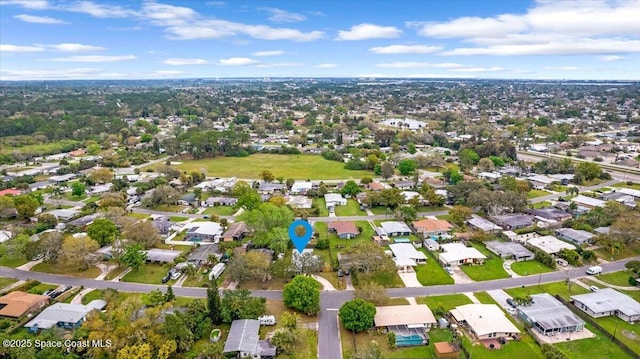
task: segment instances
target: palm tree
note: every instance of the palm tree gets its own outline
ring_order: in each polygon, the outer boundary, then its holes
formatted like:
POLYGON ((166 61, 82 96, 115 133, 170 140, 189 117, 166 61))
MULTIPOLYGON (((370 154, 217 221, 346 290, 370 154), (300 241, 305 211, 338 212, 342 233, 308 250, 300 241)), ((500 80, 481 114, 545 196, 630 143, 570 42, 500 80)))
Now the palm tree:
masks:
POLYGON ((60 199, 63 193, 63 191, 61 187, 55 187, 52 192, 54 197, 57 201, 57 207, 60 207, 60 199))

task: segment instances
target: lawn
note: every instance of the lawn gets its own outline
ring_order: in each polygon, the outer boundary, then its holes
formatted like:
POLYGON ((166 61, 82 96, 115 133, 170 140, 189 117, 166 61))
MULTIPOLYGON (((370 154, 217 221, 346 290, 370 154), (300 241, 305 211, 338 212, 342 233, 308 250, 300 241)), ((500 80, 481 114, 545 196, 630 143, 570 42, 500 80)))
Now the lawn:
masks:
POLYGON ((592 326, 588 324, 585 327, 597 336, 594 338, 584 339, 555 344, 555 346, 572 359, 584 359, 582 358, 597 359, 629 358, 629 356, 618 346, 613 343, 608 339, 599 331, 592 326))
POLYGON ((462 305, 468 304, 472 304, 472 302, 466 295, 462 294, 452 294, 448 295, 419 297, 416 298, 416 302, 420 304, 426 304, 434 312, 438 307, 442 307, 447 312, 456 307, 462 305))
POLYGON ((169 216, 169 221, 174 222, 182 222, 187 220, 189 218, 187 217, 171 216, 170 218, 169 216))
POLYGON ((100 196, 98 195, 94 195, 84 200, 85 203, 88 204, 96 202, 100 199, 100 196))
POLYGON ((326 217, 329 215, 328 210, 326 207, 326 203, 324 199, 325 198, 317 198, 312 200, 313 206, 314 207, 319 209, 319 212, 318 216, 322 217, 326 217))
POLYGON ((378 334, 374 331, 371 335, 364 332, 354 334, 350 331, 346 329, 341 325, 340 330, 342 350, 345 359, 354 359, 356 350, 365 348, 371 341, 375 341, 379 344, 383 358, 413 359, 432 358, 433 346, 417 346, 413 347, 390 349, 387 343, 387 338, 385 334, 378 334))
POLYGON ((104 290, 99 290, 97 289, 87 293, 82 299, 82 304, 85 305, 94 300, 98 299, 102 299, 103 291, 104 290))
POLYGON ((555 271, 550 268, 535 260, 531 260, 529 261, 515 262, 511 264, 511 269, 516 273, 520 275, 529 275, 541 273, 545 273, 555 271))
POLYGON ((532 359, 543 358, 540 347, 538 345, 530 335, 522 335, 520 341, 508 341, 500 350, 492 350, 488 349, 481 344, 479 344, 472 346, 468 338, 464 336, 463 341, 464 345, 469 351, 472 359, 509 359, 513 358, 524 359, 532 359))
POLYGON ((344 168, 344 163, 326 160, 322 157, 317 155, 287 155, 265 154, 255 154, 247 157, 220 157, 211 159, 191 160, 184 161, 179 165, 174 166, 179 170, 188 172, 199 171, 204 167, 208 176, 223 177, 258 178, 259 173, 264 170, 271 170, 275 176, 304 180, 309 179, 356 179, 373 176, 371 171, 362 171, 348 170, 344 168))
POLYGON ((475 292, 474 294, 475 298, 479 300, 482 304, 499 304, 486 292, 475 292))
POLYGON ((626 246, 621 252, 617 252, 612 255, 611 252, 604 248, 600 248, 593 251, 599 257, 608 261, 617 260, 638 256, 640 255, 640 245, 634 247, 626 246))
POLYGON ((598 275, 598 279, 613 285, 622 286, 630 286, 628 279, 632 272, 625 270, 622 271, 612 272, 604 274, 598 275))
POLYGON ((544 196, 551 194, 552 193, 543 190, 539 190, 531 189, 527 194, 527 198, 531 199, 544 196))
POLYGON ((438 261, 430 251, 423 249, 420 250, 427 255, 427 260, 426 264, 419 264, 415 269, 418 281, 424 286, 433 285, 453 284, 454 280, 444 269, 438 262, 438 261))
POLYGON ((616 338, 620 340, 635 352, 635 353, 640 354, 640 327, 636 324, 629 323, 615 316, 609 316, 607 317, 595 318, 593 319, 608 332, 613 335, 615 333, 616 338))
POLYGON ((362 229, 361 233, 353 239, 341 239, 334 233, 329 233, 327 230, 328 222, 315 222, 315 232, 318 233, 319 239, 327 238, 328 237, 330 241, 330 248, 325 250, 320 250, 314 249, 314 252, 323 258, 327 262, 333 266, 337 266, 337 253, 343 249, 336 247, 339 246, 343 246, 347 248, 358 243, 370 241, 374 232, 370 224, 366 221, 356 221, 354 222, 357 227, 362 229))
POLYGON ((345 206, 336 206, 335 210, 337 216, 355 216, 366 215, 366 212, 360 210, 360 206, 356 200, 352 199, 348 199, 347 201, 347 205, 345 206))
POLYGON ((571 291, 569 292, 567 284, 564 282, 554 282, 552 283, 542 284, 539 286, 535 285, 533 286, 513 288, 504 290, 513 297, 518 296, 524 296, 533 294, 544 293, 548 293, 552 295, 558 294, 566 300, 569 300, 570 296, 573 295, 589 293, 590 291, 574 283, 571 287, 571 291))
POLYGON ((89 266, 89 268, 85 270, 82 270, 77 267, 68 267, 61 264, 53 264, 45 262, 41 262, 33 267, 32 271, 48 273, 64 275, 79 277, 90 278, 95 278, 101 274, 101 271, 95 266, 89 266))
POLYGON ((35 294, 42 294, 46 291, 51 289, 55 289, 59 287, 58 285, 42 283, 41 283, 37 285, 28 290, 28 293, 35 294))
POLYGON ((130 217, 138 219, 145 219, 149 217, 149 214, 139 213, 131 212, 133 213, 127 213, 127 216, 130 217))
POLYGON ((510 275, 503 269, 503 260, 487 250, 482 244, 476 243, 472 243, 472 245, 487 257, 483 265, 465 265, 460 267, 460 269, 475 281, 484 281, 505 278, 510 278, 510 275))
POLYGON ((20 257, 6 256, 7 255, 0 257, 0 266, 10 267, 14 268, 22 265, 28 262, 26 258, 24 257, 20 257))
POLYGON ((627 184, 627 182, 621 182, 613 185, 613 187, 622 188, 628 188, 633 189, 640 190, 640 183, 637 183, 627 184))
POLYGON ((161 204, 154 207, 152 209, 157 211, 172 212, 178 213, 187 207, 182 206, 161 204))
POLYGON ((333 286, 335 288, 339 290, 345 290, 346 288, 346 284, 345 277, 338 277, 337 272, 319 272, 321 273, 317 273, 317 275, 329 281, 333 286))
MULTIPOLYGON (((156 264, 143 264, 137 271, 133 270, 124 276, 120 281, 127 282, 134 282, 152 284, 161 284, 162 279, 168 272, 169 268, 165 266, 156 264)), ((166 284, 168 285, 175 281, 171 280, 166 284)))
POLYGON ((111 280, 118 276, 128 268, 126 265, 122 265, 118 267, 117 267, 112 270, 106 275, 105 280, 111 280))
POLYGON ((203 213, 203 214, 208 215, 229 216, 234 214, 237 210, 237 209, 232 206, 216 206, 212 207, 208 207, 203 213))
POLYGON ((353 284, 355 288, 359 288, 360 281, 366 282, 367 281, 372 281, 386 288, 400 288, 404 287, 404 283, 400 277, 399 277, 398 273, 394 271, 393 273, 377 273, 376 275, 369 278, 364 276, 364 274, 356 273, 351 274, 353 284))
POLYGON ((538 209, 547 207, 551 206, 551 202, 545 201, 542 202, 534 203, 530 206, 534 209, 538 209))
MULTIPOLYGON (((383 215, 388 214, 387 211, 387 207, 381 206, 378 206, 369 208, 375 215, 383 215)), ((393 216, 393 211, 392 209, 389 215, 390 217, 393 216)))
POLYGON ((4 288, 18 281, 17 279, 12 278, 8 278, 0 277, 0 289, 4 288))

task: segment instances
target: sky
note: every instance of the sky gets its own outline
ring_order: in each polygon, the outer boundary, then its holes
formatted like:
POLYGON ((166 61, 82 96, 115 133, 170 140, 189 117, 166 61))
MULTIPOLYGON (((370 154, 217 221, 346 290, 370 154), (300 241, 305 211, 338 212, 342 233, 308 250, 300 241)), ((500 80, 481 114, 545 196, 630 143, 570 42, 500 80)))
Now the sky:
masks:
POLYGON ((640 80, 640 0, 626 1, 585 0, 577 1, 547 0, 530 1, 518 0, 392 0, 218 1, 197 0, 150 1, 0 0, 0 80, 118 79, 209 78, 240 77, 399 77, 444 78, 640 80))

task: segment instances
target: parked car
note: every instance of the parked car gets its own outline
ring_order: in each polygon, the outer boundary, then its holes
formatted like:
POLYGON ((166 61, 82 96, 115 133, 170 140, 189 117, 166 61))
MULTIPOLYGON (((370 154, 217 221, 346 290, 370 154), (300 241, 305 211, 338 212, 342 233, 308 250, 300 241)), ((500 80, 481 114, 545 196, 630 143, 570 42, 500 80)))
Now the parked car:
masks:
POLYGON ((275 316, 271 315, 267 315, 265 316, 261 316, 258 318, 259 322, 260 325, 267 326, 275 325, 276 323, 276 321, 275 316))
POLYGON ((163 277, 161 282, 163 283, 163 284, 168 282, 170 278, 170 275, 168 274, 164 277, 163 277))
POLYGON ((36 261, 39 260, 44 259, 45 255, 41 253, 37 255, 32 258, 32 261, 36 261))
POLYGON ((557 264, 562 266, 564 267, 568 266, 568 262, 565 260, 561 258, 557 258, 556 261, 557 264))
POLYGON ((170 278, 175 280, 179 278, 182 274, 181 272, 177 271, 176 271, 170 275, 170 278))
POLYGON ((586 273, 590 275, 594 275, 602 273, 603 269, 601 266, 592 266, 587 269, 586 273))
POLYGON ((48 289, 50 290, 46 290, 44 293, 43 291, 43 295, 49 296, 54 290, 52 289, 48 289))
POLYGON ((343 277, 344 275, 343 271, 341 270, 343 269, 339 269, 337 274, 339 278, 340 277, 343 277))
POLYGON ((445 271, 449 274, 452 275, 454 273, 453 268, 449 267, 445 267, 445 271))
POLYGON ((600 289, 596 286, 590 286, 590 290, 593 292, 595 292, 599 290, 600 289))
POLYGON ((58 291, 54 291, 50 293, 49 292, 48 296, 53 299, 54 298, 56 298, 62 294, 62 292, 58 291))
POLYGON ((349 274, 350 276, 350 270, 349 269, 345 269, 344 271, 344 275, 348 276, 349 274))
POLYGON ((62 293, 63 293, 71 289, 73 287, 69 285, 68 285, 64 287, 59 291, 62 293))
POLYGON ((511 307, 516 308, 517 306, 515 302, 512 298, 507 298, 506 302, 511 306, 511 307))

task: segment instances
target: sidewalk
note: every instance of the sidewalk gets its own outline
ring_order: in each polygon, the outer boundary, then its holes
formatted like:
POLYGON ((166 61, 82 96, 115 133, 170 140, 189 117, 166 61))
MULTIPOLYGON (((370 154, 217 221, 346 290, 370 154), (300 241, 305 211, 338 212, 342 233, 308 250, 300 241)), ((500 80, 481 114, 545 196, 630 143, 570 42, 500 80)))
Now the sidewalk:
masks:
POLYGON ((585 277, 595 282, 617 290, 633 291, 640 290, 640 287, 636 286, 635 287, 631 286, 619 286, 611 284, 608 283, 596 278, 597 277, 593 277, 589 276, 591 277, 585 277))
POLYGON ((510 265, 516 262, 515 260, 508 260, 503 263, 503 269, 513 278, 520 277, 520 275, 514 272, 511 268, 510 265))
POLYGON ((22 270, 29 271, 35 266, 43 262, 43 259, 39 259, 41 260, 34 261, 30 261, 20 266, 16 267, 16 269, 22 270))

